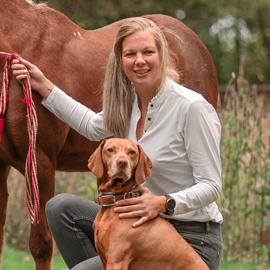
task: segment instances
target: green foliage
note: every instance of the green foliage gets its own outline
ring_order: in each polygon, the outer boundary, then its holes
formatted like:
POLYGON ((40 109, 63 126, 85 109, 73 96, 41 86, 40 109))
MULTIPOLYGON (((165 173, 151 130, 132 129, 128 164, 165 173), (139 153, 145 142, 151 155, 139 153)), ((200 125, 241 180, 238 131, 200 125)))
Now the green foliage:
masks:
POLYGON ((244 83, 243 78, 239 78, 234 85, 229 85, 223 101, 223 107, 220 113, 220 117, 223 125, 223 131, 221 145, 221 155, 223 167, 223 195, 219 203, 221 211, 223 212, 225 217, 223 226, 224 250, 223 256, 226 260, 233 261, 238 261, 243 260, 256 262, 259 260, 267 260, 267 248, 262 245, 262 238, 263 232, 269 223, 270 193, 270 177, 269 173, 270 167, 269 144, 269 135, 266 131, 265 126, 265 99, 259 99, 256 92, 256 87, 251 87, 244 83))
POLYGON ((91 200, 93 200, 93 197, 97 195, 98 194, 97 189, 97 183, 96 178, 90 171, 86 173, 80 173, 82 172, 74 173, 58 172, 57 171, 55 181, 56 179, 55 190, 55 195, 56 195, 60 193, 70 193, 75 194, 84 198, 91 200))
POLYGON ((77 192, 80 196, 81 193, 81 197, 88 199, 93 199, 94 196, 97 195, 97 182, 96 178, 93 174, 89 173, 78 173, 74 179, 74 183, 79 182, 79 187, 77 191, 77 192))

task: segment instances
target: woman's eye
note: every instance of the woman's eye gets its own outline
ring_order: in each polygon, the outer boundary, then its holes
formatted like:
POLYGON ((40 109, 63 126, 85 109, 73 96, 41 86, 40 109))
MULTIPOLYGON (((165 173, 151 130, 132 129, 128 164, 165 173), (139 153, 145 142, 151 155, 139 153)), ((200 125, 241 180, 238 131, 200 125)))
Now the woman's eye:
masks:
POLYGON ((146 51, 145 54, 153 54, 153 51, 146 51))
POLYGON ((113 152, 113 148, 110 148, 106 151, 110 152, 113 152))
POLYGON ((124 56, 129 57, 130 57, 134 55, 134 53, 129 53, 124 56))

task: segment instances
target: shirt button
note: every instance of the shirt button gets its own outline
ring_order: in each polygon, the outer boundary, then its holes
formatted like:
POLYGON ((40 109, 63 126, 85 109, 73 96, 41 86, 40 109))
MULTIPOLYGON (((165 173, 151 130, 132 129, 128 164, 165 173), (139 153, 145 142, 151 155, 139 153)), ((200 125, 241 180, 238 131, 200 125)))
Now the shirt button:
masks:
POLYGON ((151 121, 151 118, 148 118, 148 121, 151 121))
POLYGON ((152 104, 149 106, 153 107, 155 105, 152 104))

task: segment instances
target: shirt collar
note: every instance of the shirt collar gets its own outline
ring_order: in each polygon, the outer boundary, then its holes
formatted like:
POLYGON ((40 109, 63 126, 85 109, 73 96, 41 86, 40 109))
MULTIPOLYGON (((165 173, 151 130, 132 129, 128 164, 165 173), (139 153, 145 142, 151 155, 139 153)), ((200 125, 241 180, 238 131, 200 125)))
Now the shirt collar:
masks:
MULTIPOLYGON (((157 93, 151 100, 148 106, 148 108, 151 107, 157 108, 162 104, 169 94, 170 93, 170 89, 169 85, 173 82, 169 79, 167 77, 164 83, 161 87, 159 91, 157 93)), ((132 90, 133 88, 135 98, 134 102, 138 105, 138 96, 135 87, 133 86, 132 90)))

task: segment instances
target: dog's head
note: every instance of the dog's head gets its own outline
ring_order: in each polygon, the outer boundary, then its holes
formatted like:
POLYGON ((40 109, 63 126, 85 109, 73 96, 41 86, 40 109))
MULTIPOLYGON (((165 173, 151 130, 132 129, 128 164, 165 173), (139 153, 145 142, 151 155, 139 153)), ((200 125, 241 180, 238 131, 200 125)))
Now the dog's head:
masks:
POLYGON ((98 188, 99 192, 108 192, 110 191, 119 193, 129 189, 134 185, 143 183, 145 179, 151 172, 152 164, 150 160, 139 145, 130 140, 113 138, 107 140, 103 140, 100 145, 90 157, 88 161, 88 167, 97 178, 98 188))

